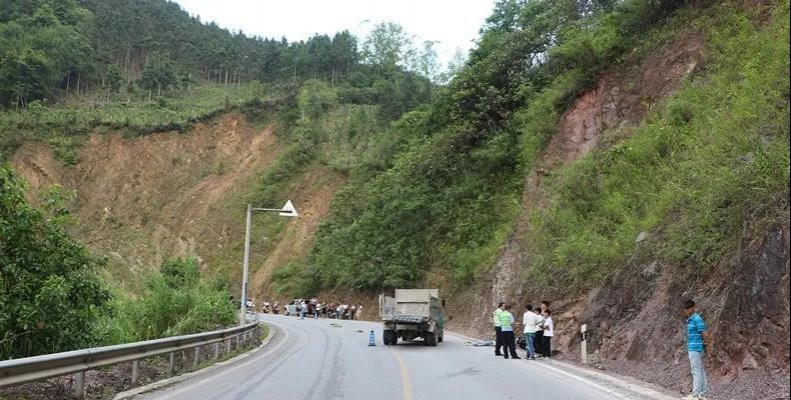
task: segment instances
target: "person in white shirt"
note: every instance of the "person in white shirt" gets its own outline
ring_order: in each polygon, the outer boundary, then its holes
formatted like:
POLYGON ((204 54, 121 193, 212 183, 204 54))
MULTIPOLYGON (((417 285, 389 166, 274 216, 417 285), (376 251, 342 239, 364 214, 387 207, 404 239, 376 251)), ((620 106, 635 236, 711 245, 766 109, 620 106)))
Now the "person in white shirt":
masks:
POLYGON ((542 320, 540 316, 533 311, 533 306, 530 304, 526 304, 526 311, 523 315, 523 333, 525 340, 527 353, 526 360, 535 360, 535 346, 534 342, 535 338, 535 334, 538 327, 542 320))
POLYGON ((551 358, 551 340, 554 335, 554 326, 553 321, 551 316, 551 312, 548 308, 543 311, 544 321, 544 331, 542 339, 542 344, 541 349, 545 358, 551 358))

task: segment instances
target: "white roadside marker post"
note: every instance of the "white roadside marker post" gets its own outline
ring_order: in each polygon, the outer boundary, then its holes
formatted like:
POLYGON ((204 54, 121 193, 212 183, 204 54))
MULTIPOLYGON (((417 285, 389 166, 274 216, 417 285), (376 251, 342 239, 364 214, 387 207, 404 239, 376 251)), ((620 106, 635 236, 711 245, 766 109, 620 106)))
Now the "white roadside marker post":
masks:
POLYGON ((582 324, 581 327, 582 340, 581 343, 581 360, 583 364, 587 365, 587 345, 586 338, 587 324, 582 324))

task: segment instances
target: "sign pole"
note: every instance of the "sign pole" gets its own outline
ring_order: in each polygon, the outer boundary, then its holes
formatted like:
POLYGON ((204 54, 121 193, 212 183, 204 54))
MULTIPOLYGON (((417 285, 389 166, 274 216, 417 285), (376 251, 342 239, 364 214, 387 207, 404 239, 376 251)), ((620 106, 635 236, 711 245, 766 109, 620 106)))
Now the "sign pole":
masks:
POLYGON ((246 323, 246 310, 247 292, 248 280, 249 260, 251 228, 252 205, 248 203, 246 217, 246 225, 245 240, 243 264, 243 272, 241 292, 241 299, 239 321, 241 327, 246 323))

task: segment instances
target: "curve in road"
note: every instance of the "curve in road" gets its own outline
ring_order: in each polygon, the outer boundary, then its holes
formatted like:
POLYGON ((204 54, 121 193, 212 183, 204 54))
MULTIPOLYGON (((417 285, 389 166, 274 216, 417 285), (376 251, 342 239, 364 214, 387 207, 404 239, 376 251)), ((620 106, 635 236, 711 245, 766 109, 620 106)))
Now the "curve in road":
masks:
POLYGON ((272 326, 274 335, 269 345, 244 360, 185 381, 159 391, 142 395, 144 399, 172 400, 203 399, 232 400, 328 400, 333 399, 356 400, 441 400, 566 399, 583 400, 648 399, 633 393, 625 393, 551 366, 542 361, 508 360, 494 356, 491 347, 476 348, 464 345, 464 339, 448 334, 437 347, 426 347, 420 341, 401 343, 395 346, 384 346, 381 341, 381 324, 363 321, 342 321, 323 319, 300 319, 293 317, 262 315, 261 319, 272 326), (376 332, 377 346, 367 347, 370 330, 376 332))

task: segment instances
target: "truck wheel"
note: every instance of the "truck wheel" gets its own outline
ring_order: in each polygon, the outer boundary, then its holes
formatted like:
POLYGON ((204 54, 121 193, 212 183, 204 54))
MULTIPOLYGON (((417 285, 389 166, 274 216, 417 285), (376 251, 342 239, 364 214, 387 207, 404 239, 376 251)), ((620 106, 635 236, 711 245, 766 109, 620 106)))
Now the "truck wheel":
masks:
POLYGON ((383 341, 385 345, 391 345, 395 344, 395 339, 394 341, 395 333, 395 332, 390 330, 386 330, 384 331, 383 332, 383 341))
POLYGON ((436 346, 437 344, 438 339, 438 335, 436 331, 434 332, 426 332, 425 339, 425 345, 430 346, 436 346))

